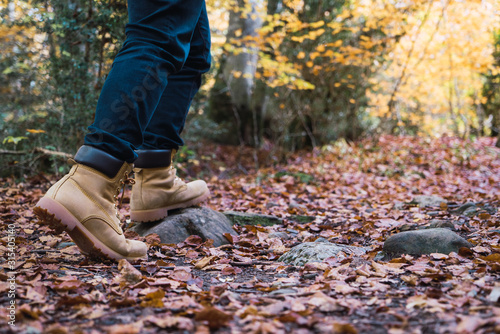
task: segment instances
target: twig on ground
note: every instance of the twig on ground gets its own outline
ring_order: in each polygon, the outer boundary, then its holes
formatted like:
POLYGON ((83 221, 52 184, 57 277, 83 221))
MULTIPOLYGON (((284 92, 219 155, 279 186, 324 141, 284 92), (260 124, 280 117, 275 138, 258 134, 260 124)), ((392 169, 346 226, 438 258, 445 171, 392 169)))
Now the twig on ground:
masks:
POLYGON ((35 153, 40 153, 44 155, 55 156, 67 159, 73 157, 73 155, 65 152, 53 151, 40 147, 35 147, 33 150, 29 151, 2 150, 0 150, 0 154, 11 155, 23 155, 35 153))

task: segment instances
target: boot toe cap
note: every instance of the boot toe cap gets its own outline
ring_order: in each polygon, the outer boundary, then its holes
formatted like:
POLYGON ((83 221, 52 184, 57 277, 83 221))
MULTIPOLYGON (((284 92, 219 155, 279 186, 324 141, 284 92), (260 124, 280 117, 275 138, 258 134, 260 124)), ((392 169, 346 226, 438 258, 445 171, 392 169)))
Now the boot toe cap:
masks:
POLYGON ((207 185, 205 181, 201 180, 197 180, 188 183, 188 187, 193 196, 191 197, 197 197, 204 194, 209 192, 208 186, 207 185))
POLYGON ((129 248, 128 256, 126 257, 139 258, 147 258, 147 254, 148 248, 146 244, 144 242, 136 240, 127 240, 127 241, 129 248))

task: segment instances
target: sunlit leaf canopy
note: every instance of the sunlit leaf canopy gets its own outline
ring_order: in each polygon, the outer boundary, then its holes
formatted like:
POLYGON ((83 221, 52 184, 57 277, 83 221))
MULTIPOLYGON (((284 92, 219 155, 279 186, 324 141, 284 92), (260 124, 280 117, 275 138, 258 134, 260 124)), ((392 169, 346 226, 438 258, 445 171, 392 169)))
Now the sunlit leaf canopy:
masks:
MULTIPOLYGON (((286 86, 292 89, 315 89, 314 85, 300 77, 304 68, 309 68, 313 75, 320 75, 343 65, 368 66, 377 74, 367 79, 373 85, 367 91, 369 98, 369 114, 375 117, 393 117, 422 125, 425 134, 440 134, 462 127, 457 131, 465 131, 464 125, 477 123, 477 106, 484 101, 481 95, 484 73, 499 73, 492 56, 494 49, 493 33, 499 29, 500 4, 496 1, 456 0, 436 1, 423 0, 411 1, 351 0, 339 10, 323 11, 324 19, 307 23, 301 21, 302 14, 308 7, 308 1, 289 0, 282 3, 287 9, 278 14, 268 15, 258 37, 240 37, 227 43, 224 34, 227 24, 228 11, 234 3, 230 1, 209 1, 211 23, 214 30, 215 55, 219 46, 233 51, 245 39, 252 39, 261 51, 257 78, 266 80, 269 86, 286 86), (354 46, 342 40, 342 33, 346 31, 359 35, 359 44, 354 46), (280 46, 289 36, 295 51, 293 55, 280 53, 280 46), (316 44, 313 52, 304 52, 301 47, 303 43, 316 44), (338 36, 338 41, 322 43, 326 34, 338 36), (460 119, 459 125, 453 123, 452 116, 460 119), (382 32, 368 37, 370 31, 382 32)), ((349 84, 349 77, 334 85, 349 84)), ((265 1, 260 9, 265 12, 265 1)))
MULTIPOLYGON (((500 29, 500 2, 492 0, 441 0, 390 1, 384 0, 312 1, 207 0, 212 35, 213 71, 206 76, 202 92, 210 96, 221 61, 228 55, 250 52, 259 55, 255 72, 232 71, 232 76, 262 83, 267 87, 270 108, 283 111, 270 121, 276 123, 295 117, 316 120, 319 124, 336 123, 347 114, 354 114, 363 122, 371 124, 366 131, 391 121, 390 132, 432 135, 451 133, 468 136, 473 128, 483 134, 492 134, 482 106, 489 101, 482 95, 486 76, 494 76, 500 73, 494 58, 495 36, 500 29), (243 17, 262 20, 262 26, 252 34, 240 29, 229 33, 228 23, 231 13, 236 11, 243 17)), ((15 132, 8 122, 28 122, 19 126, 28 129, 50 130, 46 119, 59 118, 58 125, 78 118, 75 134, 81 135, 93 114, 93 108, 103 81, 122 42, 126 0, 113 2, 114 8, 106 1, 92 1, 95 28, 89 27, 83 2, 12 1, 0 0, 1 21, 0 28, 0 72, 5 79, 0 85, 2 121, 6 130, 2 138, 10 137, 36 136, 44 132, 15 132), (63 20, 55 15, 62 10, 75 10, 75 15, 63 20), (73 86, 65 82, 75 77, 73 86), (82 118, 80 110, 85 109, 86 117, 82 118), (68 110, 75 110, 75 115, 68 114, 68 110)), ((322 137, 326 131, 313 123, 308 130, 290 130, 292 137, 310 131, 312 136, 322 137)), ((316 141, 321 144, 338 138, 341 134, 316 141)), ((203 103, 197 110, 207 109, 203 103)))

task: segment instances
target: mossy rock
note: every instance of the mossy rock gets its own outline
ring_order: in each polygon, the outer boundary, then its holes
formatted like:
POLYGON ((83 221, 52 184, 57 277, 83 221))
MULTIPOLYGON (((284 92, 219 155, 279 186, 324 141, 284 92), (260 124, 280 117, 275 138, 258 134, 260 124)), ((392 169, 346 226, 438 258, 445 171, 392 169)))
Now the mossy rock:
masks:
POLYGON ((312 222, 317 218, 314 216, 296 215, 292 215, 289 219, 294 222, 303 224, 312 222))
POLYGON ((258 226, 256 225, 266 226, 270 226, 278 224, 282 224, 283 220, 280 218, 274 216, 268 215, 249 213, 231 211, 227 211, 223 213, 231 222, 234 225, 241 225, 239 226, 251 225, 258 226))

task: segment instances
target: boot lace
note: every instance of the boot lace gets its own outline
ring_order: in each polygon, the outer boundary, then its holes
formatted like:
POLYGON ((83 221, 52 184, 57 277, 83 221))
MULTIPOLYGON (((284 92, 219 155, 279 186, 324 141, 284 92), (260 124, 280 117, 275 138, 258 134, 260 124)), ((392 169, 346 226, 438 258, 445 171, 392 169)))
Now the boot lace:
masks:
POLYGON ((172 150, 171 159, 169 167, 170 171, 175 175, 174 181, 174 185, 178 186, 182 186, 186 184, 185 183, 184 180, 178 177, 176 173, 176 169, 173 166, 173 162, 175 154, 176 156, 177 150, 173 149, 172 150))
POLYGON ((116 215, 118 219, 120 219, 119 210, 121 208, 124 195, 125 188, 127 185, 131 185, 135 184, 135 180, 131 177, 132 173, 126 172, 125 172, 123 176, 119 181, 119 185, 116 189, 116 193, 114 196, 115 202, 114 206, 116 211, 116 215), (120 194, 121 191, 121 195, 119 201, 117 206, 116 201, 117 199, 120 194))
POLYGON ((184 181, 182 178, 178 177, 176 173, 176 170, 171 164, 169 168, 171 172, 172 173, 173 173, 175 177, 174 178, 174 185, 180 186, 186 183, 184 181))

